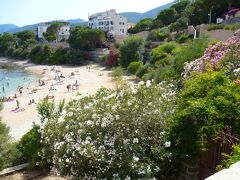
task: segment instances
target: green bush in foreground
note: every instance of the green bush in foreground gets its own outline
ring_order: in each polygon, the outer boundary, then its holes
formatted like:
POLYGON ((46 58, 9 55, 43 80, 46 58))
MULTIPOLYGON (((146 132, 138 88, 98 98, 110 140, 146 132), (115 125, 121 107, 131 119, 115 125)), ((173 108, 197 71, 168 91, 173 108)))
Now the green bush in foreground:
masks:
MULTIPOLYGON (((52 172, 59 174, 81 179, 130 179, 140 179, 144 178, 149 179, 155 178, 160 179, 166 178, 171 179, 176 178, 177 162, 172 154, 167 151, 172 143, 167 141, 165 135, 166 121, 168 116, 174 112, 175 93, 172 85, 160 84, 155 84, 148 80, 146 83, 141 82, 136 86, 121 88, 116 91, 101 89, 94 95, 85 97, 69 102, 61 113, 56 109, 52 109, 50 115, 48 110, 41 110, 40 113, 44 122, 44 126, 41 130, 42 139, 44 147, 41 154, 44 163, 48 162, 52 168, 52 172)), ((47 109, 46 102, 43 107, 40 105, 39 109, 47 109)))
POLYGON ((22 137, 20 141, 17 145, 16 147, 21 154, 21 161, 24 162, 30 162, 31 166, 31 167, 35 167, 37 162, 41 159, 40 158, 38 154, 41 150, 42 146, 41 148, 40 138, 41 140, 41 134, 38 132, 40 128, 39 126, 35 125, 29 132, 22 137))
POLYGON ((184 82, 184 87, 180 93, 176 111, 172 118, 171 130, 172 142, 174 142, 174 146, 175 150, 184 154, 188 157, 199 157, 208 147, 208 141, 218 136, 223 127, 226 125, 232 127, 232 132, 235 136, 240 134, 240 113, 239 109, 240 103, 240 86, 231 81, 224 71, 216 72, 210 71, 205 73, 193 75, 190 79, 184 82))
POLYGON ((19 161, 20 154, 16 148, 16 144, 11 142, 11 138, 9 134, 9 129, 5 124, 1 122, 1 119, 0 122, 0 171, 5 168, 11 167, 12 166, 17 165, 22 162, 19 161))

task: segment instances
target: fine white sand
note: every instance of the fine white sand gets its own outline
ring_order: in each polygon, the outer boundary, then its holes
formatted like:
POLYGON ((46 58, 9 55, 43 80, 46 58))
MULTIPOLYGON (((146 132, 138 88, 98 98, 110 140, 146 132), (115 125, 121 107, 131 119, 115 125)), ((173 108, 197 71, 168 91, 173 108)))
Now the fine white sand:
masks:
MULTIPOLYGON (((23 135, 29 131, 34 123, 40 124, 40 118, 37 111, 37 104, 28 105, 30 99, 34 99, 37 103, 41 100, 48 95, 54 95, 54 102, 58 103, 63 98, 67 101, 72 100, 70 99, 78 98, 77 93, 78 92, 82 95, 92 94, 96 92, 101 86, 108 88, 115 89, 115 83, 110 75, 111 72, 103 67, 97 64, 90 64, 92 65, 76 66, 56 66, 62 71, 59 73, 66 77, 62 85, 55 85, 56 91, 49 91, 51 84, 56 82, 55 80, 51 80, 47 81, 47 85, 38 87, 38 82, 33 82, 32 85, 37 87, 37 93, 29 94, 31 89, 24 88, 22 96, 21 97, 17 91, 18 98, 17 98, 20 103, 20 108, 24 108, 25 110, 21 112, 10 112, 17 107, 16 100, 9 102, 4 103, 4 108, 0 115, 2 117, 2 121, 8 126, 10 127, 10 133, 14 140, 20 139, 23 135), (80 86, 78 91, 73 91, 68 92, 66 86, 69 84, 74 84, 77 80, 80 86), (73 78, 69 78, 72 71, 76 74, 73 78), (90 66, 90 72, 86 67, 90 66)), ((52 66, 38 65, 31 64, 26 61, 15 61, 4 59, 0 59, 0 62, 5 62, 14 63, 21 66, 25 67, 25 69, 42 77, 51 77, 50 75, 54 72, 50 70, 52 66), (45 70, 45 74, 42 74, 43 70, 47 68, 49 70, 45 70)))

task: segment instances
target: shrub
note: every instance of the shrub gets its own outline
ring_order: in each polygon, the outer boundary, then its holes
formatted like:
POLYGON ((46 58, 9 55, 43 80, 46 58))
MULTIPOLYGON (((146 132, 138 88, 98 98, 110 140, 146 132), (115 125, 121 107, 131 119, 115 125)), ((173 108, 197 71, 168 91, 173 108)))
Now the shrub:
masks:
POLYGON ((135 62, 131 62, 128 67, 127 70, 131 73, 135 75, 139 68, 140 68, 144 65, 140 62, 139 61, 135 62))
POLYGON ((72 49, 70 50, 68 50, 66 56, 66 62, 65 62, 66 64, 79 65, 83 63, 85 59, 84 58, 84 54, 80 51, 72 49))
POLYGON ((122 67, 119 66, 119 67, 112 68, 112 75, 114 78, 115 79, 121 78, 123 75, 123 71, 122 67))
POLYGON ((35 46, 31 51, 29 55, 29 57, 31 60, 33 62, 38 64, 43 62, 42 59, 41 54, 42 56, 42 50, 41 46, 37 45, 39 46, 35 46))
POLYGON ((194 71, 203 72, 210 68, 215 70, 220 68, 221 63, 225 56, 230 52, 232 47, 240 45, 240 37, 236 36, 233 36, 226 41, 224 42, 220 42, 214 45, 208 47, 205 51, 202 57, 199 58, 192 62, 187 63, 184 68, 184 73, 183 73, 185 77, 189 76, 190 73, 194 71))
POLYGON ((106 65, 110 67, 113 67, 118 65, 119 63, 119 50, 115 48, 111 48, 109 52, 109 55, 107 55, 105 62, 106 65))
POLYGON ((240 27, 240 23, 233 23, 235 24, 231 24, 225 25, 221 24, 215 25, 211 25, 208 27, 208 31, 217 30, 217 29, 232 30, 233 31, 239 29, 240 27))
POLYGON ((207 30, 210 31, 220 29, 224 29, 224 25, 220 24, 212 24, 214 25, 209 25, 207 30))
POLYGON ((165 44, 161 45, 158 47, 160 51, 167 52, 165 53, 171 54, 175 48, 176 50, 176 48, 180 46, 176 43, 174 42, 169 42, 167 43, 163 43, 165 44))
POLYGON ((142 78, 144 74, 148 73, 149 71, 149 69, 151 65, 150 64, 146 64, 142 66, 141 66, 136 73, 137 77, 142 78))
POLYGON ((70 176, 74 178, 85 179, 112 179, 116 178, 121 179, 129 178, 134 179, 140 179, 145 178, 150 179, 155 178, 159 179, 170 178, 177 176, 174 156, 167 151, 171 145, 171 142, 167 142, 165 136, 166 120, 169 115, 174 112, 175 93, 172 88, 172 85, 166 86, 165 84, 157 85, 148 81, 146 84, 140 81, 139 85, 127 88, 122 88, 115 91, 104 89, 99 90, 95 95, 84 97, 79 100, 70 101, 61 113, 55 109, 50 116, 43 115, 42 120, 44 120, 44 128, 41 130, 44 147, 42 155, 43 161, 49 161, 53 167, 52 172, 70 176))
MULTIPOLYGON (((0 118, 0 171, 5 168, 11 167, 12 165, 16 165, 18 158, 20 155, 20 154, 17 150, 15 146, 17 144, 15 144, 11 142, 11 138, 9 134, 9 128, 3 123, 2 122, 0 118)), ((2 110, 3 106, 2 102, 0 100, 0 110, 2 110)))
POLYGON ((233 150, 230 155, 224 154, 223 154, 226 159, 226 160, 223 161, 221 165, 221 167, 228 168, 233 164, 238 162, 239 160, 240 162, 240 144, 236 144, 238 145, 233 145, 233 150))
POLYGON ((190 39, 189 35, 181 35, 178 39, 177 41, 181 44, 186 42, 186 41, 190 39))
POLYGON ((130 63, 137 60, 137 61, 141 61, 143 57, 142 53, 143 51, 144 42, 143 39, 137 36, 133 36, 124 40, 120 47, 120 65, 121 63, 122 67, 127 68, 130 63))
POLYGON ((105 63, 106 59, 107 59, 107 55, 103 55, 99 57, 99 63, 105 63))
POLYGON ((54 54, 53 52, 53 54, 49 60, 49 63, 52 64, 66 64, 67 60, 67 57, 68 49, 60 48, 58 48, 54 54))
POLYGON ((35 167, 37 162, 39 162, 40 158, 38 155, 38 154, 41 150, 42 149, 40 141, 41 137, 41 134, 38 132, 40 128, 39 126, 35 125, 28 133, 23 136, 17 146, 18 151, 22 154, 21 160, 24 162, 30 162, 31 166, 31 167, 35 167))
POLYGON ((236 30, 240 28, 240 23, 233 23, 235 24, 230 24, 225 26, 224 29, 227 30, 233 30, 231 31, 236 30))
POLYGON ((23 52, 23 49, 22 48, 18 48, 14 50, 12 56, 15 58, 19 58, 21 53, 23 52))
POLYGON ((151 55, 150 62, 151 64, 155 64, 156 61, 160 61, 162 59, 166 58, 168 54, 172 54, 172 53, 174 50, 175 49, 179 46, 178 44, 173 42, 168 42, 170 43, 166 43, 162 45, 161 45, 156 48, 152 50, 151 55))
POLYGON ((213 71, 208 71, 205 73, 196 73, 189 79, 184 82, 184 87, 180 93, 176 111, 172 118, 171 130, 170 135, 173 136, 169 139, 174 143, 174 149, 179 152, 188 155, 189 158, 195 157, 199 157, 202 153, 206 151, 209 140, 217 137, 224 126, 228 126, 232 127, 232 133, 240 135, 240 113, 239 109, 240 101, 240 86, 232 82, 226 75, 224 71, 215 72, 213 71))
POLYGON ((28 57, 29 53, 27 50, 25 50, 21 52, 20 57, 20 58, 25 59, 28 57))
POLYGON ((5 124, 3 124, 0 120, 0 170, 1 170, 7 166, 9 162, 8 163, 8 159, 7 157, 9 153, 11 145, 10 144, 9 128, 7 128, 5 124))
POLYGON ((161 32, 159 31, 161 30, 152 30, 149 34, 147 38, 148 41, 164 41, 168 36, 169 35, 161 32))

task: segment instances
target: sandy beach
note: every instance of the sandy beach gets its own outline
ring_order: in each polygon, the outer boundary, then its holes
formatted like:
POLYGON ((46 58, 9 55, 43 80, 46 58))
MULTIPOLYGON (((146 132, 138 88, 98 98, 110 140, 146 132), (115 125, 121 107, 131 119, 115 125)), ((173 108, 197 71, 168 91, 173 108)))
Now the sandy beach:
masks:
POLYGON ((32 83, 29 88, 23 88, 23 92, 21 96, 17 91, 17 99, 20 103, 19 107, 25 110, 18 112, 13 111, 17 106, 16 100, 9 102, 5 102, 3 111, 0 114, 2 120, 6 125, 10 127, 10 133, 14 140, 20 139, 23 135, 29 131, 34 123, 40 124, 40 118, 37 111, 37 105, 33 104, 29 105, 29 100, 34 99, 37 103, 47 96, 47 95, 54 96, 54 102, 58 103, 60 100, 64 99, 68 101, 75 98, 79 98, 78 93, 82 95, 92 94, 96 92, 99 88, 104 87, 114 89, 115 83, 110 75, 111 71, 107 70, 103 67, 97 64, 86 65, 82 66, 55 66, 53 71, 53 66, 39 65, 32 64, 25 61, 11 61, 0 57, 0 63, 7 62, 15 64, 24 67, 28 71, 35 74, 39 75, 40 79, 46 79, 47 84, 43 86, 39 86, 38 81, 32 83), (66 78, 60 79, 64 82, 58 84, 54 79, 54 75, 56 68, 59 72, 57 72, 66 78), (72 85, 77 82, 79 84, 79 88, 80 89, 68 92, 66 87, 70 84, 72 85), (56 90, 49 91, 53 83, 56 90), (29 93, 35 88, 36 93, 29 93), (75 74, 70 77, 71 73, 75 74), (89 70, 87 67, 90 67, 90 72, 89 70))

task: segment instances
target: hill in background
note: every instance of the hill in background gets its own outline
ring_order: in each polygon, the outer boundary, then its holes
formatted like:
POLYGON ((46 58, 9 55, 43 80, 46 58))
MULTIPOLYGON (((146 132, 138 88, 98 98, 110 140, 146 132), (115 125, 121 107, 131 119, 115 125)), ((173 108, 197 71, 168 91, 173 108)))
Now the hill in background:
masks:
POLYGON ((6 32, 12 29, 18 28, 19 27, 13 24, 0 24, 0 34, 4 32, 6 32))
POLYGON ((119 13, 123 16, 129 19, 127 20, 130 22, 136 23, 145 18, 156 18, 160 11, 161 11, 170 7, 175 3, 173 2, 167 4, 166 5, 160 6, 151 10, 148 11, 144 13, 131 12, 127 12, 119 13))

